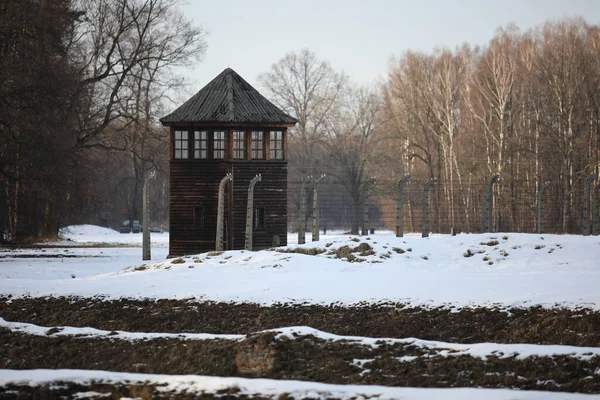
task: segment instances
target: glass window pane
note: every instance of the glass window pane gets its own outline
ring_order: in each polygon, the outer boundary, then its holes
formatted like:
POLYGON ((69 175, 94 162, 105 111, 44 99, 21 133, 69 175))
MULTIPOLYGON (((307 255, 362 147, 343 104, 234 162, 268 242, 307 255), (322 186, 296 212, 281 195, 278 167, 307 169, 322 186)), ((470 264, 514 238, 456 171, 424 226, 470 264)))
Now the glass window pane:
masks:
POLYGON ((174 133, 174 158, 179 159, 184 159, 188 158, 188 149, 189 145, 188 140, 188 132, 186 131, 176 130, 174 133))
POLYGON ((246 152, 246 137, 244 131, 233 131, 233 143, 234 159, 247 159, 246 152))
POLYGON ((221 159, 225 158, 226 138, 226 132, 222 131, 215 131, 213 135, 213 159, 221 159))
POLYGON ((199 159, 207 159, 208 139, 207 141, 208 135, 208 131, 194 131, 194 158, 199 159))
POLYGON ((261 131, 252 131, 252 159, 264 159, 264 133, 261 131))
POLYGON ((270 159, 283 159, 283 131, 270 131, 270 159))

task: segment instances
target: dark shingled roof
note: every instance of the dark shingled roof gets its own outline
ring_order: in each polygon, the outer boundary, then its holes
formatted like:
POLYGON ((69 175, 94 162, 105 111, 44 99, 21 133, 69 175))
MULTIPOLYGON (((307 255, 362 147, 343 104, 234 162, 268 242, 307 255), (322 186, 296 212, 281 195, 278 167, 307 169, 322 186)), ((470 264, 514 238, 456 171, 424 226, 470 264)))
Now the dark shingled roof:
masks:
POLYGON ((166 126, 178 123, 254 123, 277 124, 295 124, 298 120, 285 113, 263 96, 231 68, 227 68, 191 98, 170 114, 160 119, 161 123, 166 126))

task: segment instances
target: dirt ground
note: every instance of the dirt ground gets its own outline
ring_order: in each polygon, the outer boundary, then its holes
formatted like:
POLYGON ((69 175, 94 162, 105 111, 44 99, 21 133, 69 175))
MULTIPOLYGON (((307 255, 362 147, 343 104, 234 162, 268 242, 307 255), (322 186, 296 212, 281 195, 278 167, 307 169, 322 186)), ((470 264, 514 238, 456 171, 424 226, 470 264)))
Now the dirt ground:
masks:
POLYGON ((486 342, 509 343, 553 344, 600 347, 600 312, 583 309, 575 311, 561 308, 546 309, 539 307, 506 310, 483 308, 472 308, 457 310, 445 308, 423 309, 398 304, 358 305, 352 307, 284 304, 268 307, 252 304, 238 304, 207 302, 198 302, 194 300, 109 300, 78 298, 27 298, 12 299, 0 297, 0 317, 10 321, 27 322, 45 326, 56 326, 93 327, 98 329, 146 332, 182 332, 246 334, 263 330, 291 326, 308 326, 324 331, 341 335, 400 338, 410 337, 459 343, 477 343, 486 342))
MULTIPOLYGON (((50 386, 33 387, 24 385, 11 385, 0 389, 0 397, 5 400, 37 400, 82 398, 76 397, 78 393, 87 393, 91 391, 99 393, 99 395, 87 395, 83 398, 90 400, 119 400, 123 398, 150 400, 154 399, 199 400, 266 400, 271 398, 253 395, 249 396, 238 392, 233 388, 229 390, 212 393, 174 393, 161 391, 156 385, 124 385, 93 383, 89 385, 76 384, 71 382, 59 382, 50 386)), ((288 400, 287 396, 283 394, 277 400, 288 400)))
MULTIPOLYGON (((146 332, 182 332, 251 334, 262 330, 291 326, 306 326, 341 335, 399 338, 412 337, 458 343, 479 343, 483 342, 553 344, 600 347, 600 313, 587 310, 545 309, 540 308, 497 310, 481 308, 456 310, 411 308, 398 304, 360 305, 352 307, 283 304, 266 308, 255 304, 235 304, 169 300, 151 301, 127 300, 111 301, 77 298, 16 299, 2 298, 0 302, 0 317, 10 321, 27 322, 49 327, 58 326, 92 327, 100 329, 146 332)), ((390 386, 511 388, 590 393, 600 393, 600 357, 582 360, 567 356, 535 357, 525 359, 489 357, 485 360, 467 355, 445 356, 408 344, 384 344, 374 347, 342 341, 325 341, 309 335, 281 340, 276 344, 281 350, 275 368, 261 376, 274 379, 288 379, 345 384, 373 384, 390 386)), ((0 368, 21 369, 51 368, 90 369, 128 372, 225 376, 242 376, 236 365, 236 353, 245 341, 157 339, 133 342, 111 338, 94 339, 49 335, 45 337, 21 334, 0 328, 0 368)), ((81 389, 78 385, 66 384, 57 389, 53 387, 0 387, 0 398, 61 398, 60 390, 73 394, 81 389)), ((170 397, 150 386, 95 385, 116 398, 119 394, 131 397, 151 398, 170 397)), ((217 398, 210 394, 180 394, 173 398, 217 398)), ((245 398, 237 392, 220 393, 219 398, 245 398)))
MULTIPOLYGON (((600 357, 583 360, 565 356, 527 358, 522 360, 515 357, 499 358, 494 356, 483 359, 466 355, 446 356, 409 344, 382 345, 375 348, 354 343, 325 341, 311 336, 301 336, 296 338, 281 340, 278 344, 281 350, 274 369, 259 376, 266 378, 299 380, 341 384, 373 384, 389 386, 434 387, 478 387, 495 388, 500 387, 590 393, 600 393, 600 376, 594 373, 600 368, 600 357), (364 360, 361 364, 355 360, 364 360)), ((93 369, 126 372, 223 376, 242 376, 236 367, 235 356, 238 349, 244 342, 221 340, 194 340, 160 339, 132 342, 115 339, 95 339, 58 336, 41 337, 9 332, 6 328, 0 332, 0 368, 19 369, 93 369)))

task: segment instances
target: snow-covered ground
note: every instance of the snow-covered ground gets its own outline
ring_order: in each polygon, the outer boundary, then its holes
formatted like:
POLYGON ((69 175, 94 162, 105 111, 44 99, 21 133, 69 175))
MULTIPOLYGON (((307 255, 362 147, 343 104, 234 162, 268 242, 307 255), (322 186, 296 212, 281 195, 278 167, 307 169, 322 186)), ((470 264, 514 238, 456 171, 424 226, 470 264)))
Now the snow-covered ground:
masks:
MULTIPOLYGON (((80 225, 61 229, 60 236, 64 239, 59 242, 41 245, 35 248, 26 248, 11 250, 0 250, 0 282, 7 280, 20 280, 37 281, 48 283, 55 280, 83 278, 87 277, 91 279, 130 267, 135 267, 141 263, 142 251, 142 234, 122 234, 111 229, 88 225, 80 225)), ((165 260, 168 253, 168 233, 151 233, 152 261, 158 261, 165 260)), ((2 287, 0 293, 8 294, 11 292, 4 292, 2 287)))
MULTIPOLYGON (((60 230, 59 235, 63 240, 55 244, 60 245, 73 245, 102 244, 102 243, 115 245, 116 244, 121 245, 142 246, 142 233, 132 234, 134 233, 121 234, 113 229, 90 225, 76 225, 63 228, 60 230)), ((153 247, 168 247, 169 236, 166 231, 161 233, 151 233, 151 242, 153 247)))
MULTIPOLYGON (((567 235, 543 235, 510 233, 443 235, 433 235, 426 240, 415 234, 399 238, 390 233, 360 237, 337 234, 323 236, 321 240, 300 246, 305 249, 321 249, 322 254, 310 255, 272 251, 231 251, 220 254, 208 253, 187 256, 176 260, 166 260, 168 234, 153 234, 153 262, 141 262, 141 247, 102 247, 101 243, 141 246, 141 234, 120 234, 90 227, 71 228, 65 235, 65 243, 96 244, 91 248, 62 248, 26 249, 0 252, 0 294, 17 296, 99 296, 110 298, 187 298, 232 302, 257 302, 265 305, 284 302, 328 304, 332 303, 349 304, 390 301, 415 305, 460 307, 478 305, 497 307, 526 306, 534 305, 600 309, 600 237, 567 235), (355 247, 366 242, 373 250, 373 254, 354 252, 355 263, 332 254, 344 246, 355 247), (17 258, 25 256, 49 256, 53 258, 17 258)), ((299 246, 292 244, 282 249, 291 251, 299 246)), ((296 235, 289 235, 289 243, 295 243, 296 235)))
MULTIPOLYGON (((152 261, 142 263, 141 234, 123 234, 94 226, 78 226, 63 230, 61 242, 37 248, 0 251, 0 296, 103 296, 107 298, 195 298, 199 300, 255 302, 267 305, 284 302, 330 304, 376 303, 389 301, 425 306, 488 306, 492 307, 533 306, 600 309, 600 237, 503 233, 486 234, 434 235, 426 239, 414 234, 398 239, 390 232, 362 237, 333 233, 322 236, 320 241, 298 246, 295 234, 288 236, 288 246, 277 251, 206 253, 167 260, 168 233, 152 234, 152 261), (362 245, 350 256, 342 251, 346 245, 352 249, 362 245)), ((580 394, 469 388, 446 389, 398 388, 375 386, 335 385, 307 382, 255 379, 139 374, 78 370, 0 370, 0 386, 10 383, 38 385, 61 381, 78 382, 153 382, 165 385, 164 390, 213 392, 235 386, 243 393, 276 397, 289 392, 293 398, 313 397, 366 398, 371 395, 381 399, 583 399, 591 396, 580 394)), ((389 339, 336 336, 307 327, 276 328, 282 335, 309 334, 328 340, 341 340, 375 346, 377 341, 410 343, 442 356, 469 355, 475 357, 519 357, 563 355, 584 359, 600 355, 600 349, 569 346, 482 343, 462 344, 429 341, 412 338, 389 339)), ((0 328, 31 335, 109 338, 113 340, 142 340, 160 337, 187 340, 223 339, 242 340, 242 335, 173 334, 102 331, 94 328, 44 327, 18 322, 10 322, 0 318, 0 328)), ((92 392, 79 394, 80 399, 100 394, 92 392)), ((355 360, 358 365, 371 360, 355 360)))
MULTIPOLYGON (((82 384, 93 382, 114 383, 127 382, 128 385, 137 384, 155 384, 160 386, 158 390, 168 393, 173 391, 179 393, 185 391, 214 393, 234 387, 239 389, 239 394, 244 394, 248 396, 259 395, 276 398, 285 393, 291 398, 298 399, 308 398, 315 399, 337 398, 342 399, 357 399, 376 398, 380 400, 395 399, 428 400, 432 399, 459 400, 481 399, 492 400, 508 399, 515 400, 572 400, 597 398, 597 396, 568 393, 558 393, 535 391, 517 391, 505 389, 457 388, 446 389, 424 388, 405 388, 358 385, 339 385, 310 382, 262 379, 229 378, 186 375, 164 375, 125 373, 85 370, 0 370, 0 386, 10 383, 37 386, 61 382, 75 382, 82 384)), ((97 392, 81 392, 77 398, 98 397, 102 395, 97 392)))

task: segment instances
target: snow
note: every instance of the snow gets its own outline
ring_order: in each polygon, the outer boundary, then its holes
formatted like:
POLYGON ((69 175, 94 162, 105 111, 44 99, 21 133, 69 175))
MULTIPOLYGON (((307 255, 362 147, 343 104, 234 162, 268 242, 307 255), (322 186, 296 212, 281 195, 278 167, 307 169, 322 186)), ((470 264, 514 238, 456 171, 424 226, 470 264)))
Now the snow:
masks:
POLYGON ((507 389, 451 388, 440 389, 434 388, 404 388, 369 385, 340 385, 298 381, 215 377, 188 375, 163 375, 84 370, 0 370, 0 385, 14 384, 34 386, 45 385, 55 382, 74 382, 86 385, 92 381, 105 383, 150 384, 165 385, 157 387, 157 390, 168 392, 202 392, 213 393, 233 387, 239 388, 239 394, 268 396, 276 398, 285 393, 296 399, 306 398, 325 399, 331 397, 345 399, 362 399, 375 397, 380 400, 389 399, 402 399, 423 400, 442 398, 446 400, 468 400, 485 398, 489 400, 509 399, 514 400, 573 400, 597 398, 597 396, 580 394, 536 391, 518 391, 507 389))
POLYGON ((60 229, 59 236, 67 238, 71 237, 84 236, 88 237, 93 236, 106 236, 118 234, 119 232, 115 230, 109 228, 92 225, 74 225, 60 229))
MULTIPOLYGON (((91 225, 75 225, 63 228, 59 232, 59 237, 63 239, 59 242, 54 244, 63 246, 74 245, 80 245, 84 244, 91 245, 104 243, 113 245, 118 244, 123 246, 132 245, 141 247, 142 243, 142 232, 136 234, 132 233, 122 234, 112 229, 108 228, 91 225)), ((168 242, 169 238, 168 233, 163 232, 161 233, 150 233, 152 246, 168 247, 168 242)))
POLYGON ((7 321, 0 317, 0 327, 5 328, 17 333, 46 337, 71 336, 78 339, 98 339, 107 338, 113 340, 126 340, 130 341, 159 339, 198 340, 212 340, 216 339, 237 341, 245 339, 247 335, 223 334, 189 333, 158 333, 114 331, 101 330, 89 327, 83 328, 65 326, 55 327, 44 327, 29 323, 13 322, 7 321))
MULTIPOLYGON (((389 233, 360 237, 338 234, 323 235, 322 240, 299 246, 293 243, 284 250, 319 248, 327 251, 316 256, 267 250, 258 252, 231 251, 218 255, 207 253, 182 258, 179 264, 166 259, 168 234, 153 234, 152 262, 141 262, 141 235, 112 233, 101 228, 69 228, 70 234, 65 238, 80 244, 97 243, 93 248, 52 248, 0 251, 0 294, 17 296, 103 296, 107 298, 193 298, 201 301, 252 302, 267 305, 278 303, 347 304, 391 302, 430 307, 456 307, 481 306, 507 308, 534 306, 600 309, 600 238, 592 236, 519 234, 515 233, 436 235, 424 239, 417 235, 408 235, 400 239, 389 233), (361 241, 373 247, 374 255, 353 254, 363 262, 349 262, 329 253, 343 246, 356 247, 361 241), (18 258, 24 255, 48 255, 54 258, 18 258)), ((295 242, 295 235, 289 235, 290 243, 295 242)))
MULTIPOLYGON (((392 345, 397 344, 412 345, 427 350, 433 350, 435 354, 431 355, 452 356, 466 355, 484 359, 493 355, 499 358, 515 357, 520 360, 535 356, 540 357, 565 356, 587 360, 595 356, 600 356, 600 348, 559 345, 509 344, 486 343, 468 344, 461 344, 412 338, 393 339, 389 338, 371 338, 355 336, 342 336, 325 332, 309 327, 290 327, 274 329, 272 330, 280 332, 279 336, 291 338, 298 336, 312 335, 325 340, 342 341, 376 347, 384 343, 392 345)), ((411 361, 410 357, 402 361, 411 361)))
MULTIPOLYGON (((152 233, 152 261, 141 262, 142 234, 122 234, 106 228, 83 225, 61 230, 62 242, 25 249, 0 249, 0 296, 79 296, 112 299, 124 298, 178 299, 189 298, 201 301, 253 302, 265 305, 280 303, 350 305, 388 302, 392 306, 452 307, 456 309, 469 306, 503 308, 535 306, 600 310, 600 238, 591 236, 518 234, 514 233, 435 235, 425 239, 416 234, 398 238, 388 231, 362 238, 331 232, 317 241, 298 246, 295 235, 288 235, 289 246, 276 251, 206 253, 168 260, 168 233, 152 233), (355 247, 368 242, 374 253, 352 253, 357 262, 337 258, 335 253, 344 246, 355 247), (313 248, 323 249, 317 256, 293 253, 299 246, 306 252, 313 248)), ((472 388, 443 389, 340 385, 278 380, 157 375, 79 370, 0 370, 0 385, 11 383, 38 385, 62 381, 86 383, 90 381, 156 383, 165 385, 161 390, 214 392, 234 386, 239 387, 242 393, 276 397, 290 392, 293 398, 314 397, 363 398, 377 396, 381 399, 582 399, 591 397, 580 394, 472 388)), ((342 340, 375 347, 384 342, 410 344, 427 350, 423 357, 468 355, 485 359, 490 356, 523 358, 562 355, 582 359, 600 355, 600 348, 551 345, 480 343, 460 344, 408 338, 371 338, 334 335, 307 327, 283 327, 274 330, 281 336, 312 335, 327 340, 342 340)), ((79 337, 130 341, 169 338, 183 340, 242 340, 246 336, 178 333, 112 332, 92 328, 48 327, 0 319, 0 328, 31 335, 79 337)), ((87 398, 101 395, 94 392, 79 392, 75 398, 87 398)), ((360 367, 372 360, 357 360, 353 362, 360 367)), ((399 361, 410 362, 416 356, 403 356, 399 361)))
MULTIPOLYGON (((89 391, 85 392, 80 392, 76 393, 73 395, 73 399, 80 399, 104 397, 110 397, 113 395, 110 393, 103 393, 92 391, 89 391)), ((121 396, 121 400, 124 398, 122 397, 121 396)))
MULTIPOLYGON (((69 280, 79 278, 100 279, 103 275, 113 273, 129 267, 134 267, 141 264, 141 248, 128 247, 110 248, 101 247, 95 248, 51 248, 40 249, 19 249, 8 251, 0 251, 0 255, 6 258, 0 258, 0 281, 8 280, 38 281, 43 285, 48 285, 55 280, 69 280)), ((156 262, 165 260, 168 252, 168 248, 152 248, 152 260, 156 262)), ((4 287, 0 286, 0 293, 4 293, 4 287)))
MULTIPOLYGON (((455 356, 466 355, 483 359, 493 355, 499 358, 513 357, 520 360, 530 357, 542 357, 567 356, 584 360, 588 360, 595 356, 600 356, 600 348, 559 345, 509 344, 484 343, 472 344, 461 344, 412 338, 395 339, 391 338, 376 338, 336 335, 309 327, 286 327, 266 330, 265 332, 277 332, 279 338, 288 338, 293 339, 298 336, 306 336, 310 335, 328 341, 339 341, 373 347, 377 347, 385 343, 390 345, 397 344, 411 345, 426 350, 426 357, 441 356, 455 356)), ((28 323, 10 322, 0 318, 0 328, 5 328, 17 333, 48 337, 71 336, 76 339, 100 339, 107 338, 113 340, 149 340, 162 338, 167 339, 190 340, 211 340, 216 339, 238 341, 245 339, 247 335, 223 334, 188 333, 157 333, 114 331, 101 330, 87 327, 81 328, 64 326, 46 327, 28 323)), ((401 357, 400 361, 413 361, 417 356, 401 357)), ((363 364, 373 360, 354 360, 358 364, 363 364)))

